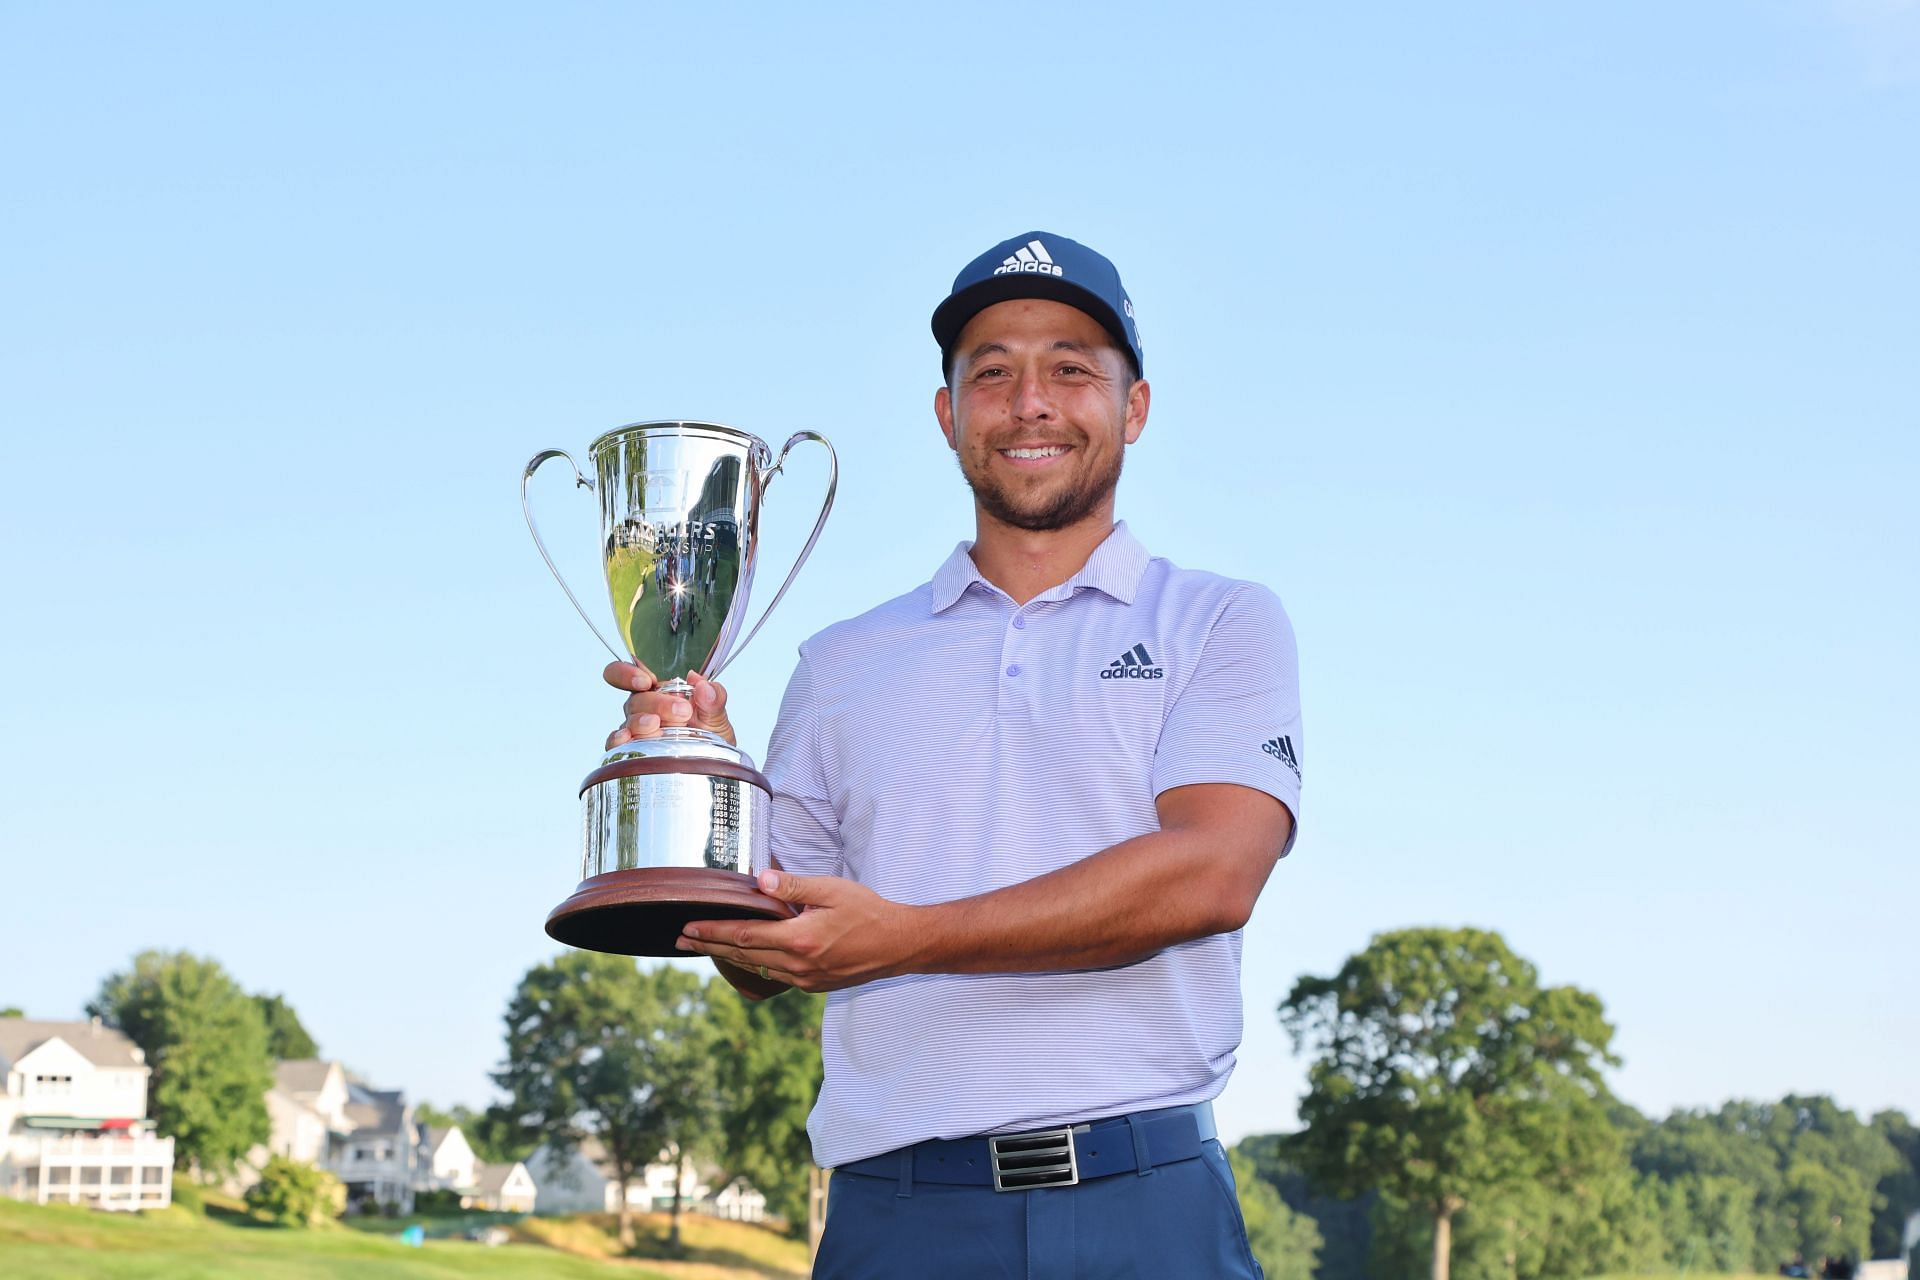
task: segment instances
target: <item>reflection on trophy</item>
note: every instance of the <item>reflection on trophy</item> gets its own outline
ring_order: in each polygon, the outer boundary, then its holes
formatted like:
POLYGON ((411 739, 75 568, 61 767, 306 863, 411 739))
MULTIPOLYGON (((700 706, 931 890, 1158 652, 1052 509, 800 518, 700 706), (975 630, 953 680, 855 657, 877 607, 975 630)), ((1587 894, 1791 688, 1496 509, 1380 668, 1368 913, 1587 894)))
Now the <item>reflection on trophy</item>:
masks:
MULTIPOLYGON (((589 447, 592 480, 563 451, 546 450, 529 461, 521 481, 522 503, 537 549, 579 613, 616 659, 637 661, 662 679, 661 690, 691 698, 688 670, 714 678, 764 623, 808 557, 832 506, 838 462, 827 439, 809 430, 793 434, 775 460, 768 444, 751 434, 725 425, 664 420, 623 426, 600 437, 589 447), (528 504, 528 486, 537 468, 553 457, 566 459, 579 486, 594 490, 599 500, 604 568, 623 654, 606 640, 561 575, 541 539, 528 504), (741 635, 757 555, 763 494, 795 445, 807 439, 827 447, 830 477, 819 517, 786 579, 754 626, 741 635)), ((572 947, 631 955, 672 956, 683 925, 698 919, 785 918, 792 908, 757 891, 751 876, 768 865, 769 784, 744 751, 714 734, 692 727, 667 727, 658 738, 632 741, 609 751, 583 782, 584 852, 579 885, 546 919, 546 933, 572 947)))

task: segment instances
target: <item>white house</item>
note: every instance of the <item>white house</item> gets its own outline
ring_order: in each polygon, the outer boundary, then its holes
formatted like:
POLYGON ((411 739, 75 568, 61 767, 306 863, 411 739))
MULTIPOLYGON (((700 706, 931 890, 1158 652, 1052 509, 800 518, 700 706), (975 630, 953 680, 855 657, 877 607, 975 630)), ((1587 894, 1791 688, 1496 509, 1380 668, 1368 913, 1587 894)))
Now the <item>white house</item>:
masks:
POLYGON ((269 1155, 283 1155, 333 1171, 345 1185, 349 1204, 365 1207, 375 1205, 410 1213, 416 1189, 423 1189, 419 1136, 403 1091, 374 1089, 335 1061, 289 1060, 275 1064, 275 1084, 266 1097, 271 1129, 268 1147, 256 1150, 249 1162, 257 1170, 269 1155))
MULTIPOLYGON (((589 1137, 561 1156, 546 1144, 537 1149, 526 1162, 538 1187, 537 1208, 540 1213, 615 1212, 621 1196, 601 1142, 589 1137)), ((628 1209, 639 1212, 671 1209, 677 1175, 684 1209, 754 1223, 765 1218, 765 1197, 742 1179, 736 1179, 716 1193, 692 1162, 679 1166, 667 1160, 664 1151, 660 1159, 647 1165, 624 1189, 628 1209)))
POLYGON ((510 1164, 478 1163, 475 1167, 477 1192, 474 1203, 480 1208, 501 1212, 533 1213, 537 1203, 537 1187, 525 1163, 516 1161, 510 1164))
POLYGON ((758 1223, 766 1218, 766 1197, 743 1178, 736 1178, 719 1190, 704 1198, 699 1205, 700 1211, 728 1220, 758 1223))
POLYGON ((416 1189, 450 1191, 458 1195, 461 1208, 480 1208, 493 1211, 528 1213, 535 1211, 536 1186, 524 1162, 489 1164, 478 1159, 459 1126, 418 1126, 419 1142, 416 1189))
POLYGON ((477 1193, 477 1168, 480 1163, 459 1126, 437 1126, 419 1125, 419 1146, 417 1190, 443 1190, 455 1192, 465 1200, 477 1193))
POLYGON ((89 1204, 104 1209, 160 1208, 170 1204, 174 1142, 154 1135, 146 1118, 147 1085, 151 1072, 140 1049, 123 1034, 99 1023, 0 1018, 0 1183, 0 1193, 17 1199, 89 1204))

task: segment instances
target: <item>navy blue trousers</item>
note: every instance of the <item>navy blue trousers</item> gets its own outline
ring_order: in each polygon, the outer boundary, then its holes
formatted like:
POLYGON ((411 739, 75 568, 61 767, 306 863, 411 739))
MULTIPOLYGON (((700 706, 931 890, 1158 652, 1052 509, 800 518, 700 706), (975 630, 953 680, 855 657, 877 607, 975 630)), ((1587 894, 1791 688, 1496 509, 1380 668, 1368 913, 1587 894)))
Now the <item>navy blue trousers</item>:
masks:
POLYGON ((1196 1158, 1087 1181, 1071 1187, 1009 1192, 837 1172, 832 1175, 824 1235, 813 1275, 816 1280, 1257 1280, 1262 1274, 1251 1255, 1228 1161, 1218 1141, 1207 1141, 1196 1158))

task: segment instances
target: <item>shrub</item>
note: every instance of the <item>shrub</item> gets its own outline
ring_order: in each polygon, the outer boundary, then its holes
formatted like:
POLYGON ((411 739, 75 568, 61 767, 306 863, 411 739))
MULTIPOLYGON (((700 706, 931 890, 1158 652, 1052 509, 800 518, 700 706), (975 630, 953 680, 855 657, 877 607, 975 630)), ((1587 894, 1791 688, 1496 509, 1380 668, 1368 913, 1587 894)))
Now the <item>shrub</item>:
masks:
POLYGON ((206 1193, 202 1187, 176 1172, 172 1183, 171 1200, 172 1204, 195 1214, 205 1215, 206 1209, 206 1193))
POLYGON ((280 1156, 273 1156, 261 1171, 260 1180, 246 1192, 245 1201, 251 1211, 281 1225, 300 1227, 315 1225, 340 1214, 345 1206, 345 1189, 334 1175, 307 1163, 280 1156))
POLYGON ((423 1216, 444 1216, 462 1213, 461 1195, 456 1191, 447 1189, 435 1189, 415 1193, 413 1213, 423 1216))

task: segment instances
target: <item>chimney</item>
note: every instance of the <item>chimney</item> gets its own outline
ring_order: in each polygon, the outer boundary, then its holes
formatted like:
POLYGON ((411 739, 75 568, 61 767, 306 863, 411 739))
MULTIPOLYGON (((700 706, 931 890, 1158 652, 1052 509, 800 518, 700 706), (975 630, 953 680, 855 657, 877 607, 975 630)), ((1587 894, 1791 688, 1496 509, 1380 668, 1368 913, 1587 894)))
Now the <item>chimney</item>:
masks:
POLYGON ((95 1015, 91 1017, 90 1028, 90 1034, 97 1037, 102 1027, 102 1017, 95 1015))

